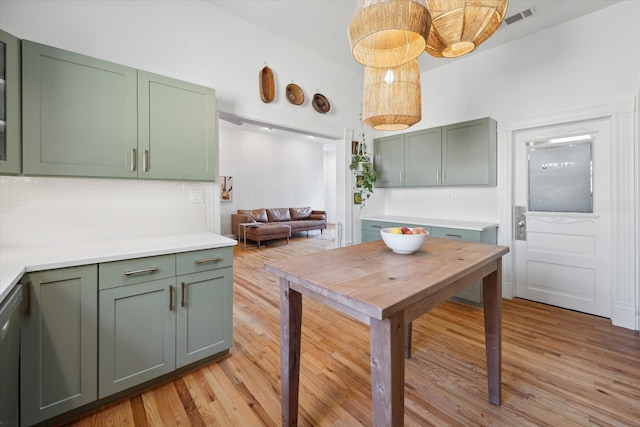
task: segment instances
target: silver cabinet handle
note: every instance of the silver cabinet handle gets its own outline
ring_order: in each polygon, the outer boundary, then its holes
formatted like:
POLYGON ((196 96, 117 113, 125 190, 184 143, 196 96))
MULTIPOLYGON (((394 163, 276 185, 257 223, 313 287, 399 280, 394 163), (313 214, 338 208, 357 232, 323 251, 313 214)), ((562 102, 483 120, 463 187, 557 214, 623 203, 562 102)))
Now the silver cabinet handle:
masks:
POLYGON ((137 163, 136 149, 134 148, 132 148, 130 154, 130 171, 133 172, 136 170, 136 161, 137 163))
POLYGON ((452 234, 446 233, 445 235, 448 237, 452 237, 461 238, 462 236, 458 234, 452 234))
POLYGON ((439 172, 441 171, 437 170, 436 171, 436 182, 439 183, 440 181, 439 176, 439 172))
POLYGON ((445 171, 443 168, 442 173, 442 182, 444 185, 445 181, 445 171))
POLYGON ((159 269, 156 267, 151 267, 151 268, 136 270, 128 271, 124 273, 127 276, 138 275, 142 274, 153 273, 157 271, 159 269))
POLYGON ((400 171, 399 176, 400 178, 399 183, 402 184, 403 182, 403 173, 401 172, 400 171))
POLYGON ((143 152, 143 172, 147 172, 149 170, 148 163, 149 163, 148 161, 149 151, 145 149, 143 152))
POLYGON ((380 228, 381 230, 382 226, 380 225, 371 225, 371 228, 380 228))
POLYGON ((181 306, 184 307, 185 307, 185 292, 186 284, 185 282, 181 282, 181 306))
POLYGON ((222 259, 219 257, 213 257, 211 258, 195 260, 195 264, 200 264, 216 262, 222 259))

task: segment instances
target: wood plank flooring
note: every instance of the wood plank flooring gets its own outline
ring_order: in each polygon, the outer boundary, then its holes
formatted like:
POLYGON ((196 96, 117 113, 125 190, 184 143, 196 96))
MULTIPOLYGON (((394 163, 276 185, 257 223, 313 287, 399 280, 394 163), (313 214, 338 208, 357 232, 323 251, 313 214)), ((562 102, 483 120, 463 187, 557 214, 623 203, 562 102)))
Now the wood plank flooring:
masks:
MULTIPOLYGON (((612 326, 609 320, 518 299, 503 301, 502 406, 488 403, 482 309, 448 301, 413 322, 413 357, 405 363, 405 426, 640 426, 640 333, 612 326)), ((275 277, 263 270, 263 263, 268 260, 333 248, 332 233, 293 237, 288 245, 274 242, 261 249, 235 248, 234 271, 234 344, 228 358, 207 365, 157 387, 66 424, 71 426, 280 426, 280 400, 278 283, 275 277)), ((302 357, 299 417, 301 426, 371 426, 372 422, 369 358, 369 332, 367 327, 303 297, 302 357)))

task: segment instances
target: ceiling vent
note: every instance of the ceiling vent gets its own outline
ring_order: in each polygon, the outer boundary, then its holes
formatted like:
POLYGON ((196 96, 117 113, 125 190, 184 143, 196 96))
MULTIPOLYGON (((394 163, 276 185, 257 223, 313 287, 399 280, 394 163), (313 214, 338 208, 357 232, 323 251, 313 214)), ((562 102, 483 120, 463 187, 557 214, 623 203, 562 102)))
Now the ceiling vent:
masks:
POLYGON ((533 16, 537 13, 534 7, 533 6, 531 7, 526 9, 520 12, 514 14, 510 16, 504 18, 503 22, 507 25, 511 25, 522 20, 533 16))

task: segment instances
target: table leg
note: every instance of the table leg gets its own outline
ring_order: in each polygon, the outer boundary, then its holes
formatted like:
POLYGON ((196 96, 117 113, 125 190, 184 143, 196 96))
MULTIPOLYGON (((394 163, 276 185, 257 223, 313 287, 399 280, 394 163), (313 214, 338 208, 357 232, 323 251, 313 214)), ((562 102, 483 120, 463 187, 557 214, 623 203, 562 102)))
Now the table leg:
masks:
POLYGON ((412 322, 408 322, 404 327, 404 357, 408 359, 409 358, 411 358, 412 340, 412 322))
POLYGON ((370 342, 373 409, 374 426, 403 426, 404 416, 404 361, 403 354, 404 348, 403 344, 404 336, 404 312, 400 311, 388 318, 380 320, 374 319, 370 320, 371 337, 370 342))
POLYGON ((280 277, 280 310, 281 376, 282 422, 283 427, 297 426, 300 364, 301 332, 302 302, 302 295, 298 292, 289 288, 289 281, 280 277))
POLYGON ((501 395, 501 347, 502 299, 501 295, 502 291, 502 285, 501 281, 502 275, 502 260, 497 258, 497 270, 487 276, 483 280, 483 295, 485 330, 485 339, 487 366, 488 388, 489 401, 496 405, 500 405, 501 395))

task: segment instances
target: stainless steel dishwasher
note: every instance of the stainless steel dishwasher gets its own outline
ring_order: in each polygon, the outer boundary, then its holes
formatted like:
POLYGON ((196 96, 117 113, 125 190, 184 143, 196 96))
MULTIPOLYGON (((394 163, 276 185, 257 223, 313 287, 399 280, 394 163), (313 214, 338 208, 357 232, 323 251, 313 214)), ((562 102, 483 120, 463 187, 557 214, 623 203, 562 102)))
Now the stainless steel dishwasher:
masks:
POLYGON ((0 302, 0 427, 14 427, 19 425, 19 370, 20 348, 20 323, 22 291, 22 287, 18 284, 4 301, 0 302))

